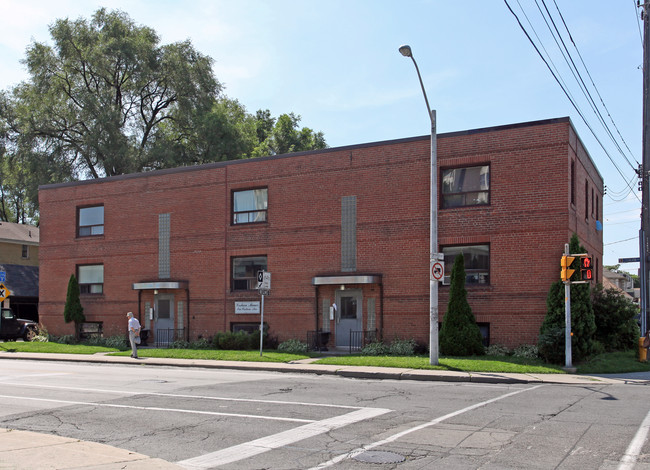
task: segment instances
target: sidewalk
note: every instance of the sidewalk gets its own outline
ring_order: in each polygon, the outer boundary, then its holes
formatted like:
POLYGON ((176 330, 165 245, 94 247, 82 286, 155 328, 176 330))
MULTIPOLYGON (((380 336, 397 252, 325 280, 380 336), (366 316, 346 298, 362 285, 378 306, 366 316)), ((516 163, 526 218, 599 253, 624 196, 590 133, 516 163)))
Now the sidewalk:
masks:
MULTIPOLYGON (((566 374, 521 374, 468 372, 326 365, 314 364, 312 358, 291 363, 275 363, 149 358, 133 359, 129 357, 97 355, 28 353, 2 352, 0 354, 0 359, 61 361, 83 363, 124 364, 134 366, 184 367, 266 371, 331 375, 353 378, 456 382, 523 384, 568 384, 572 385, 617 384, 650 385, 650 373, 614 374, 603 376, 589 376, 566 374)), ((182 469, 178 465, 126 450, 96 443, 46 434, 0 428, 0 470, 65 469, 88 470, 107 470, 182 469)))

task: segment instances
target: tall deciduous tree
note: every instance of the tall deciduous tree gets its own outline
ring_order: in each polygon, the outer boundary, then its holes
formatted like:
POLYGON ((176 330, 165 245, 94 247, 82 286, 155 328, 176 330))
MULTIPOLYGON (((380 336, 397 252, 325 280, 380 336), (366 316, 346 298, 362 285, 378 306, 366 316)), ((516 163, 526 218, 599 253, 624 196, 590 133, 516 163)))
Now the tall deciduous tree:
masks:
POLYGON ((58 19, 49 27, 53 44, 34 42, 28 49, 24 60, 30 76, 29 80, 0 95, 0 220, 38 222, 38 185, 205 163, 325 148, 323 133, 299 127, 300 117, 290 112, 275 119, 267 109, 251 116, 237 100, 226 97, 212 70, 212 59, 198 52, 189 40, 162 46, 155 30, 137 24, 125 13, 101 8, 88 20, 58 19))
POLYGON ((159 140, 181 139, 191 136, 191 130, 202 115, 211 110, 221 88, 212 71, 212 59, 201 54, 187 41, 160 46, 158 36, 153 29, 137 25, 123 12, 99 9, 90 21, 62 19, 56 21, 50 28, 53 46, 35 42, 28 48, 25 62, 32 81, 15 90, 23 116, 23 131, 35 139, 35 146, 48 148, 69 162, 79 177, 100 177, 132 172, 162 165, 152 159, 151 151, 159 140))

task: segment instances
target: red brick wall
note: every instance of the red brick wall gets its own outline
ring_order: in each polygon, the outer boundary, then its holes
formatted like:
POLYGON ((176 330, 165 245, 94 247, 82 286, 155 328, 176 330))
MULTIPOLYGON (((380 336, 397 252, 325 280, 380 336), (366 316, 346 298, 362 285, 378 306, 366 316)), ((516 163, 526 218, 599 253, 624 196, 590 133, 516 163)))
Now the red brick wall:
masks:
MULTIPOLYGON (((152 291, 142 291, 141 300, 131 284, 158 279, 158 214, 171 213, 171 280, 189 281, 189 317, 192 338, 230 329, 230 322, 259 322, 259 315, 235 315, 235 301, 260 300, 256 292, 230 292, 230 262, 232 256, 267 255, 273 293, 265 301, 265 320, 278 339, 304 338, 316 325, 316 307, 324 297, 334 300, 336 286, 321 286, 317 302, 312 277, 341 273, 341 197, 357 197, 357 273, 382 274, 383 286, 363 285, 365 318, 368 297, 376 297, 377 325, 383 324, 384 338, 414 338, 428 343, 429 315, 429 137, 424 137, 283 156, 132 175, 70 185, 49 185, 40 191, 41 218, 40 319, 54 335, 73 331, 61 321, 68 280, 78 264, 104 263, 104 295, 81 297, 88 320, 104 320, 107 334, 125 331, 125 313, 154 300, 152 291), (232 190, 267 186, 269 206, 267 224, 230 225, 232 190), (75 238, 76 207, 91 204, 105 204, 105 235, 99 238, 75 238)), ((468 298, 478 321, 490 323, 492 343, 513 345, 535 342, 545 311, 545 300, 550 284, 559 279, 559 261, 564 245, 575 230, 598 262, 602 261, 602 233, 595 230, 595 220, 584 218, 584 178, 589 178, 599 194, 601 212, 603 182, 566 119, 443 135, 438 138, 439 168, 490 163, 490 206, 439 210, 439 245, 490 244, 490 285, 468 287, 468 298), (577 161, 576 205, 569 202, 569 170, 571 158, 577 161)), ((440 319, 446 310, 448 287, 440 286, 440 319)), ((186 292, 177 290, 175 300, 186 302, 186 292)))

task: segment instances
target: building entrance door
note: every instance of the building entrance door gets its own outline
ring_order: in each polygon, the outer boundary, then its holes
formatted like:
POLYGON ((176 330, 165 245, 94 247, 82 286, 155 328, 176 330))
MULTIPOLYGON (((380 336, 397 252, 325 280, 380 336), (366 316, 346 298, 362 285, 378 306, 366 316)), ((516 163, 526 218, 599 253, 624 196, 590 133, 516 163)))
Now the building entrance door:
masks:
POLYGON ((355 289, 345 290, 338 290, 336 293, 336 301, 338 308, 336 314, 335 343, 337 347, 350 347, 350 331, 362 331, 362 291, 355 289))
POLYGON ((168 345, 176 339, 175 335, 174 322, 173 295, 167 294, 160 294, 155 296, 154 303, 154 319, 155 341, 157 346, 164 346, 168 345))

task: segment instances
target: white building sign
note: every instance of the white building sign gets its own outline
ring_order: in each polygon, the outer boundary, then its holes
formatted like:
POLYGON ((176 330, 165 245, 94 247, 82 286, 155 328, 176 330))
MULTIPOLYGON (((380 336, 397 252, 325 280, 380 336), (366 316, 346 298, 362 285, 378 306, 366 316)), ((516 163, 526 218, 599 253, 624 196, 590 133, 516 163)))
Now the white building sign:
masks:
POLYGON ((235 314, 260 314, 260 301, 250 301, 248 302, 235 302, 235 314))

